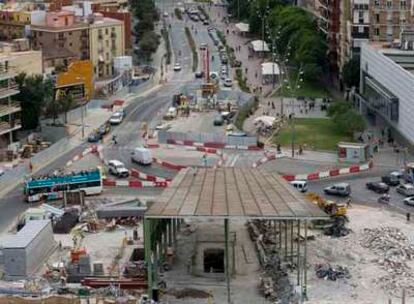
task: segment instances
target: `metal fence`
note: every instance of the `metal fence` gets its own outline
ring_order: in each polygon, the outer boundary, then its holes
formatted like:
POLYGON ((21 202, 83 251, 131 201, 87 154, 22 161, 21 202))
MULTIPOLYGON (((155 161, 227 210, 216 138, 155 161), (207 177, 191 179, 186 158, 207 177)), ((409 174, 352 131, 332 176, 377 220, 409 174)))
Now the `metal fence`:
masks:
POLYGON ((257 145, 257 137, 253 136, 240 137, 228 136, 218 133, 200 133, 190 132, 186 133, 182 132, 158 131, 158 139, 159 143, 167 143, 171 140, 180 141, 191 141, 199 143, 215 143, 229 145, 244 146, 248 146, 257 145))

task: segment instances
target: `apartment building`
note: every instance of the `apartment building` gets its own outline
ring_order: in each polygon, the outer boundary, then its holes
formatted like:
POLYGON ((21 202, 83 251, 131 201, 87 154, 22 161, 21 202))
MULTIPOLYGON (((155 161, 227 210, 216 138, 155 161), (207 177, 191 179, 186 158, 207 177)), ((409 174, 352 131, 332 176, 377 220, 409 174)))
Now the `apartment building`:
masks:
POLYGON ((63 11, 57 12, 47 12, 44 24, 31 26, 32 46, 34 49, 43 51, 43 59, 45 72, 57 68, 58 70, 68 66, 69 63, 74 60, 84 60, 89 59, 90 55, 89 32, 89 28, 88 23, 75 20, 75 12, 63 11))
POLYGON ((16 95, 19 93, 17 84, 15 83, 14 78, 16 75, 12 68, 9 66, 9 62, 3 58, 0 57, 0 148, 6 148, 16 140, 16 131, 21 128, 20 114, 21 110, 20 103, 12 100, 12 96, 16 95))
POLYGON ((395 39, 399 39, 402 30, 412 23, 413 20, 411 12, 412 0, 370 0, 370 39, 373 41, 393 42, 395 39))
POLYGON ((0 42, 0 62, 7 62, 7 67, 12 67, 16 74, 23 73, 27 75, 34 75, 43 73, 42 57, 42 52, 30 49, 29 42, 27 39, 24 38, 20 39, 15 39, 12 43, 0 42))
POLYGON ((89 23, 89 30, 90 56, 90 60, 92 64, 95 76, 99 79, 110 78, 116 74, 113 66, 113 59, 119 56, 123 56, 125 51, 124 34, 124 25, 122 21, 104 17, 103 14, 95 13, 89 23))
POLYGON ((41 10, 35 10, 31 11, 23 10, 19 10, 19 8, 12 9, 5 9, 0 11, 0 40, 5 41, 10 41, 14 39, 27 37, 30 33, 30 25, 39 23, 43 21, 45 17, 46 12, 41 10))

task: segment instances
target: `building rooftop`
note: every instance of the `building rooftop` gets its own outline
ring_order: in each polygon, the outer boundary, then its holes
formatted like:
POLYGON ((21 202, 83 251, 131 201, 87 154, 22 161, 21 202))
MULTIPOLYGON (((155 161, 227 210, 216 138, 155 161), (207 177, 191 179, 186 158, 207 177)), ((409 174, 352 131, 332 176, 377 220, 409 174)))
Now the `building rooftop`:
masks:
POLYGON ((50 220, 35 220, 33 221, 29 221, 17 234, 7 237, 3 244, 3 248, 26 248, 32 241, 46 226, 50 224, 50 220))
POLYGON ((255 168, 188 168, 180 171, 169 187, 165 189, 160 197, 155 200, 144 216, 150 218, 231 218, 285 219, 324 219, 329 216, 314 204, 309 202, 286 181, 278 174, 255 168))
POLYGON ((376 50, 396 63, 409 72, 414 74, 414 50, 410 49, 406 50, 398 47, 391 47, 387 44, 375 42, 369 44, 372 48, 376 50))
POLYGON ((48 26, 44 24, 31 25, 31 29, 34 30, 39 30, 53 32, 61 32, 79 29, 80 30, 86 29, 88 28, 88 24, 84 22, 77 22, 72 25, 68 26, 57 27, 53 26, 48 26))

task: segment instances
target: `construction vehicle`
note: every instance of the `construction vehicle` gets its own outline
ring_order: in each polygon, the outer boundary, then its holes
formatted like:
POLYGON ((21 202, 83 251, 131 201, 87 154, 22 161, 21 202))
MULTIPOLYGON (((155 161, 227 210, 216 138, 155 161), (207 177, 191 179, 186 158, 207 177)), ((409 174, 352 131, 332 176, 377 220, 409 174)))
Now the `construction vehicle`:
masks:
POLYGON ((316 204, 323 210, 328 214, 332 216, 346 216, 347 212, 347 208, 346 208, 345 204, 339 204, 334 201, 330 200, 327 200, 319 195, 315 193, 307 193, 305 196, 308 200, 315 203, 316 204))

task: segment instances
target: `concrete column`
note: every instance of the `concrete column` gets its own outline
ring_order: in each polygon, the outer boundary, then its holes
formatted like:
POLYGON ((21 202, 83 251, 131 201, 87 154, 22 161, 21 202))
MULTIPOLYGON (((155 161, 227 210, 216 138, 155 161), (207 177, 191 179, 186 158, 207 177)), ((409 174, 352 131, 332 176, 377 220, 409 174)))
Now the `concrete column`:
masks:
POLYGON ((290 258, 292 263, 293 261, 293 254, 294 256, 293 249, 293 245, 294 247, 293 242, 294 242, 293 237, 294 232, 293 231, 293 221, 294 220, 290 221, 290 241, 291 245, 290 252, 290 258))
POLYGON ((278 221, 279 231, 278 229, 279 233, 279 255, 282 247, 282 222, 280 221, 278 221))
POLYGON ((229 227, 228 221, 227 217, 224 221, 225 235, 225 271, 227 286, 227 303, 229 304, 231 303, 230 284, 229 262, 229 235, 228 237, 229 227))
POLYGON ((168 226, 167 224, 168 232, 168 244, 171 248, 173 241, 172 234, 173 236, 172 229, 172 220, 168 220, 168 226))
POLYGON ((285 261, 287 260, 287 256, 288 244, 288 237, 287 235, 288 231, 287 222, 285 219, 284 224, 284 239, 285 247, 284 245, 285 249, 284 247, 285 255, 285 261))
POLYGON ((300 283, 300 273, 301 269, 300 264, 300 220, 298 220, 297 223, 298 227, 297 228, 297 284, 299 287, 300 283))

